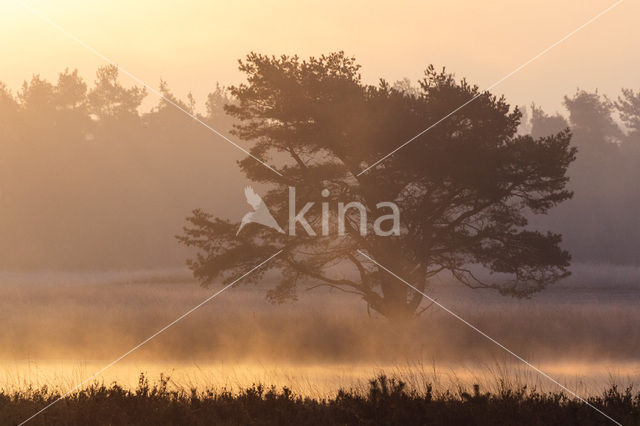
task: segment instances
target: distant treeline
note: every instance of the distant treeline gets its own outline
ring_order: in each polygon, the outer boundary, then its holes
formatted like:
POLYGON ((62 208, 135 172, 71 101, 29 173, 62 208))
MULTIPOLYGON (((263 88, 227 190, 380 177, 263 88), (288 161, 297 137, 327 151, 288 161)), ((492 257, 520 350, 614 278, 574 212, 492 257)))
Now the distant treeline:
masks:
MULTIPOLYGON (((200 425, 497 425, 601 425, 612 423, 592 407, 563 393, 545 393, 523 387, 510 387, 503 383, 498 392, 484 392, 477 384, 472 391, 460 390, 434 393, 429 385, 426 392, 409 391, 402 381, 381 376, 371 381, 368 391, 339 390, 335 397, 319 400, 295 395, 288 388, 278 389, 255 385, 237 393, 213 390, 199 391, 172 390, 168 388, 168 378, 162 376, 159 384, 150 386, 146 378, 141 376, 138 388, 131 391, 114 384, 107 386, 95 384, 60 401, 29 422, 34 425, 173 425, 181 424, 200 425)), ((57 399, 60 394, 44 389, 10 393, 0 391, 0 424, 18 424, 57 399)), ((606 413, 622 425, 640 425, 640 394, 632 392, 630 388, 622 392, 613 386, 600 396, 589 398, 589 403, 606 413)))
POLYGON ((569 173, 571 180, 568 187, 574 191, 574 198, 559 205, 547 216, 536 217, 535 221, 564 234, 564 244, 570 251, 577 262, 603 262, 619 264, 640 264, 640 149, 640 92, 624 89, 615 101, 598 93, 579 90, 572 96, 565 96, 563 103, 566 109, 566 116, 558 113, 550 115, 534 105, 528 110, 530 118, 525 129, 535 137, 544 137, 569 126, 573 134, 572 144, 578 148, 577 160, 570 166, 569 173))
MULTIPOLYGON (((190 117, 154 95, 159 101, 149 112, 141 113, 141 106, 148 92, 138 87, 124 87, 119 81, 117 67, 107 66, 98 70, 95 83, 90 88, 75 72, 61 72, 56 85, 35 76, 14 95, 0 84, 0 269, 79 269, 141 268, 183 265, 186 255, 173 236, 180 232, 185 218, 194 208, 204 206, 224 216, 236 214, 228 200, 236 196, 240 200, 243 180, 236 164, 243 154, 190 117)), ((226 133, 232 125, 221 106, 230 101, 219 86, 207 99, 198 118, 214 128, 226 133)), ((190 95, 184 103, 172 95, 164 82, 160 84, 162 94, 188 111, 195 112, 195 102, 190 95)))
MULTIPOLYGON (((245 182, 235 162, 244 154, 162 99, 148 112, 141 112, 141 106, 148 94, 143 88, 122 86, 115 66, 106 66, 98 70, 95 82, 90 86, 79 77, 77 71, 61 73, 55 85, 36 75, 14 94, 0 83, 0 269, 92 269, 165 267, 183 264, 186 254, 174 239, 191 210, 199 207, 212 211, 217 215, 237 220, 244 210, 241 190, 245 182)), ((570 170, 574 199, 562 204, 547 217, 536 217, 534 223, 564 234, 564 245, 572 252, 575 261, 640 264, 640 189, 640 94, 624 89, 618 99, 612 100, 597 93, 579 91, 564 100, 566 113, 549 114, 534 105, 527 107, 521 130, 539 138, 570 126, 574 135, 573 143, 579 148, 578 157, 570 170)), ((233 101, 222 87, 217 87, 200 107, 190 94, 182 101, 171 93, 163 81, 159 89, 165 96, 215 129, 227 134, 233 124, 222 106, 233 101)))

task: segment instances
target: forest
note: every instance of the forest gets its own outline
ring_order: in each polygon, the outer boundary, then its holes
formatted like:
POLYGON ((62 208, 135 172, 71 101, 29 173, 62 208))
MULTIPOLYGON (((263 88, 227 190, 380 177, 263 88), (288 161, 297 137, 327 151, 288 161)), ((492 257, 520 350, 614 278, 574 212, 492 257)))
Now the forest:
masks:
MULTIPOLYGON (((243 211, 241 190, 247 182, 237 167, 241 152, 174 107, 142 88, 123 84, 115 66, 108 65, 97 70, 95 82, 85 82, 76 71, 63 70, 54 83, 35 75, 15 93, 0 84, 0 204, 4 221, 0 222, 0 267, 5 270, 25 270, 35 267, 54 270, 137 269, 181 266, 188 253, 174 241, 190 211, 196 207, 212 208, 220 217, 239 218, 243 211)), ((640 172, 640 93, 624 87, 616 97, 578 89, 564 97, 562 111, 545 111, 534 103, 518 107, 524 112, 518 132, 538 138, 570 128, 572 145, 578 148, 577 159, 570 165, 568 188, 574 192, 573 198, 552 209, 548 215, 531 217, 532 225, 563 234, 562 246, 580 263, 639 264, 640 250, 634 242, 640 237, 639 217, 640 199, 634 195, 640 172)), ((182 99, 172 93, 167 82, 161 81, 158 88, 165 97, 227 135, 235 121, 223 109, 236 101, 226 88, 218 85, 200 105, 189 93, 182 99)), ((407 79, 393 84, 400 90, 415 90, 407 79)))

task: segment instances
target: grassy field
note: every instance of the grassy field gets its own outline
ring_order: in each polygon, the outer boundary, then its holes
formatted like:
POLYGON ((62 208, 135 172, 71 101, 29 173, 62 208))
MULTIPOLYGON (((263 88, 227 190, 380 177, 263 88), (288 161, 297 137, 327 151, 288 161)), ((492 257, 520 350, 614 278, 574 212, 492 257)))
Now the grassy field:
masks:
MULTIPOLYGON (((95 384, 60 401, 30 421, 32 425, 170 425, 180 424, 203 425, 208 424, 231 425, 330 425, 334 424, 409 425, 454 425, 458 424, 487 425, 589 425, 612 424, 608 419, 591 407, 563 393, 545 393, 525 387, 514 388, 501 383, 495 392, 486 392, 479 386, 442 392, 434 391, 427 383, 423 391, 412 390, 402 380, 380 376, 370 381, 368 389, 354 390, 339 390, 334 397, 321 399, 298 396, 287 388, 268 387, 257 384, 236 392, 208 389, 172 390, 169 385, 170 378, 164 376, 156 383, 152 384, 141 374, 137 388, 128 390, 116 384, 108 386, 95 384)), ((58 398, 59 394, 44 387, 0 394, 0 425, 18 424, 58 398)), ((640 425, 640 393, 629 388, 621 390, 613 386, 598 396, 589 397, 589 402, 623 425, 640 425)))

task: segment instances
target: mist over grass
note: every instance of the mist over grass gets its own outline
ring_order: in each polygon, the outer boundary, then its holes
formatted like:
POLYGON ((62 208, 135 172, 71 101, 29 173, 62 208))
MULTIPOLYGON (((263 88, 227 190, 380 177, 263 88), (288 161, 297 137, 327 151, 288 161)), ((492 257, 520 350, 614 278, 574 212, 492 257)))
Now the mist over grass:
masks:
MULTIPOLYGON (((225 292, 136 352, 135 359, 197 361, 212 362, 229 359, 240 361, 279 361, 291 363, 356 362, 394 362, 400 359, 454 362, 494 357, 502 352, 494 345, 435 306, 431 306, 415 323, 397 330, 381 317, 369 316, 358 298, 336 291, 301 291, 299 302, 275 306, 264 299, 266 283, 262 287, 240 285, 225 292)), ((109 359, 124 352, 216 291, 218 287, 202 288, 187 277, 185 271, 178 269, 107 274, 4 274, 0 292, 0 319, 4 325, 0 338, 0 357, 7 359, 70 359, 93 360, 109 359)), ((571 278, 529 300, 505 298, 490 291, 468 289, 441 276, 428 289, 432 296, 519 354, 543 361, 636 361, 640 350, 639 311, 640 291, 636 280, 638 268, 577 265, 571 278)))
MULTIPOLYGON (((495 424, 495 419, 522 424, 544 424, 551 419, 580 419, 580 424, 602 424, 602 416, 560 393, 558 388, 438 308, 432 305, 413 325, 398 329, 379 316, 369 316, 360 300, 338 291, 302 291, 296 304, 270 305, 264 295, 275 277, 267 276, 263 285, 239 285, 222 294, 112 368, 33 424, 140 424, 149 419, 162 425, 174 418, 189 419, 196 424, 215 417, 220 425, 249 421, 260 424, 289 421, 349 422, 353 419, 385 418, 391 423, 410 418, 416 423, 449 424, 451 419, 474 419, 476 424, 495 424), (380 373, 407 384, 402 390, 379 398, 367 381, 380 373), (171 376, 142 391, 135 379, 142 370, 152 378, 171 376)), ((0 301, 0 405, 4 423, 14 423, 30 415, 210 295, 221 287, 202 288, 190 277, 187 270, 175 269, 104 272, 76 272, 0 273, 0 301)), ((427 293, 579 394, 584 395, 627 424, 637 423, 638 395, 609 387, 617 383, 621 390, 640 382, 639 288, 637 267, 577 264, 571 277, 526 301, 502 297, 491 291, 468 289, 442 275, 433 281, 427 293)))

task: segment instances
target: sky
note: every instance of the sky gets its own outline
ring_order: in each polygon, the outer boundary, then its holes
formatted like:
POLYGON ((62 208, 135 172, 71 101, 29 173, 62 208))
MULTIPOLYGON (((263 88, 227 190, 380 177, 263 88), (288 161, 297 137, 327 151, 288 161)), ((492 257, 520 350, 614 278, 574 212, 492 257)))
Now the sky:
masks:
MULTIPOLYGON (((142 0, 129 1, 23 0, 32 8, 155 88, 163 78, 175 94, 183 98, 190 90, 201 103, 218 82, 225 86, 242 80, 236 61, 252 51, 269 54, 298 54, 303 57, 342 50, 358 58, 365 81, 375 83, 380 77, 392 81, 407 77, 414 81, 420 78, 427 64, 444 67, 485 89, 614 3, 614 0, 528 1, 497 0, 480 2, 474 1, 329 1, 304 3, 296 1, 249 2, 224 2, 204 1, 178 2, 142 0)), ((537 103, 550 112, 561 110, 562 97, 580 88, 600 91, 615 98, 621 87, 640 88, 640 50, 639 1, 627 0, 496 87, 492 92, 503 95, 514 105, 537 103)), ((0 79, 14 91, 35 73, 54 81, 61 70, 77 68, 86 81, 93 82, 96 70, 104 61, 27 10, 17 0, 0 0, 0 79)), ((148 102, 156 103, 155 95, 150 95, 148 102)), ((126 76, 122 83, 135 83, 126 76)))

